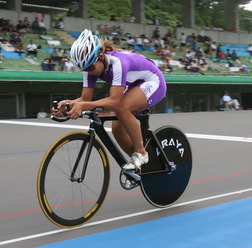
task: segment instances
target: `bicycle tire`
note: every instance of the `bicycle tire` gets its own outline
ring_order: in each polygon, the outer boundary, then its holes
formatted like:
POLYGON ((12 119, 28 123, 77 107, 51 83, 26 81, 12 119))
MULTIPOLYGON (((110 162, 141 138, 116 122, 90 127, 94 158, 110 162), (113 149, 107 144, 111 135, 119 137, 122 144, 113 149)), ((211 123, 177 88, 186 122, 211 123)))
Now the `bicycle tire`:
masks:
MULTIPOLYGON (((46 153, 40 165, 37 180, 37 193, 39 202, 42 210, 46 217, 54 224, 61 227, 70 228, 82 225, 92 217, 94 216, 104 201, 108 189, 110 176, 109 161, 105 150, 101 143, 96 139, 94 139, 93 145, 86 172, 83 182, 72 182, 69 178, 74 163, 82 143, 89 140, 89 133, 83 132, 72 132, 63 136, 57 140, 51 146, 46 153)), ((85 150, 82 157, 80 160, 81 168, 78 168, 76 172, 78 177, 80 176, 85 157, 85 150)))
POLYGON ((175 203, 181 196, 185 190, 189 182, 192 168, 192 155, 190 145, 184 133, 175 127, 169 126, 163 126, 154 132, 162 147, 169 161, 173 161, 176 166, 176 169, 170 173, 164 171, 165 167, 158 153, 158 150, 155 146, 151 138, 146 143, 146 150, 149 154, 149 161, 146 165, 142 166, 140 187, 144 196, 150 203, 156 207, 167 207, 175 203))

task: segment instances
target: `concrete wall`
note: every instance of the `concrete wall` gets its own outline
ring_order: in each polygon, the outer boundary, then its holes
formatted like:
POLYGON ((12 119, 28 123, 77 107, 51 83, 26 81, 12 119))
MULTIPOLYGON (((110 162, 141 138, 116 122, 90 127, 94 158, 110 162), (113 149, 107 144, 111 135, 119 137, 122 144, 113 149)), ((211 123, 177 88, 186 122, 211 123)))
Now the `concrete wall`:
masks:
MULTIPOLYGON (((108 25, 108 27, 116 26, 120 26, 123 31, 131 34, 134 36, 145 34, 149 35, 151 37, 156 26, 155 25, 137 24, 139 23, 120 22, 106 21, 94 19, 88 19, 69 17, 64 17, 65 31, 81 32, 86 28, 90 29, 94 31, 98 30, 98 25, 108 25)), ((238 33, 223 31, 204 30, 189 28, 181 28, 177 28, 176 35, 178 39, 181 37, 181 33, 183 32, 187 35, 194 33, 197 35, 205 36, 204 35, 211 37, 213 41, 221 43, 252 44, 252 34, 238 33)), ((6 10, 0 9, 0 14, 1 18, 7 19, 11 20, 14 27, 18 22, 18 20, 22 20, 26 17, 28 17, 31 23, 34 19, 37 13, 25 12, 18 12, 10 10, 6 10)), ((45 19, 46 27, 51 28, 52 24, 50 15, 46 15, 45 19)), ((167 28, 163 26, 159 26, 161 36, 164 36, 167 32, 167 28)))
MULTIPOLYGON (((21 20, 23 21, 25 17, 29 17, 28 18, 31 24, 32 23, 36 16, 36 13, 30 12, 18 12, 10 10, 0 9, 0 17, 4 19, 8 19, 11 20, 12 25, 15 26, 17 25, 19 20, 21 20)), ((44 20, 45 23, 47 28, 51 28, 51 16, 47 14, 44 20)))
MULTIPOLYGON (((87 19, 68 17, 64 17, 64 23, 66 32, 67 31, 80 32, 84 30, 85 28, 93 30, 93 31, 98 30, 98 26, 101 25, 106 25, 109 27, 116 26, 116 27, 120 26, 123 31, 131 34, 135 36, 142 34, 147 34, 151 37, 156 26, 154 25, 150 25, 134 23, 124 22, 118 22, 108 21, 93 19, 87 19)), ((164 35, 167 33, 167 28, 163 26, 159 26, 159 29, 162 37, 164 35)))
POLYGON ((252 34, 242 33, 237 33, 225 31, 220 31, 204 30, 188 28, 178 28, 176 32, 176 37, 179 39, 181 37, 181 33, 183 32, 187 35, 191 35, 193 32, 196 36, 199 35, 204 36, 208 36, 213 39, 211 40, 220 43, 224 43, 243 44, 251 44, 252 42, 252 34))
MULTIPOLYGON (((64 17, 64 23, 66 31, 79 32, 83 31, 85 28, 90 29, 94 31, 98 30, 98 25, 108 25, 108 27, 116 26, 116 27, 120 26, 123 31, 131 34, 134 36, 145 34, 149 35, 151 37, 156 26, 154 25, 148 25, 135 23, 123 22, 118 22, 108 21, 93 19, 88 19, 69 17, 64 17)), ((36 13, 28 12, 18 12, 10 10, 6 10, 0 9, 0 17, 6 19, 10 19, 13 25, 17 25, 18 20, 23 20, 27 16, 29 20, 32 24, 32 22, 36 16, 36 13)), ((46 14, 45 21, 46 26, 49 30, 52 27, 51 16, 46 14)), ((163 26, 159 26, 159 29, 162 37, 167 33, 167 28, 163 26)))

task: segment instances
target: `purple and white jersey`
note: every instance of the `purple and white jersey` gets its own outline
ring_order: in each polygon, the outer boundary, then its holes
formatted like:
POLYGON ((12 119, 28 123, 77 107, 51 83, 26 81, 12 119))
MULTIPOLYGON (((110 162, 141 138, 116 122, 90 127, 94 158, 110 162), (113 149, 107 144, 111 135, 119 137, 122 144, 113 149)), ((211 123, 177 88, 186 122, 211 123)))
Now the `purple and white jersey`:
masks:
MULTIPOLYGON (((111 52, 106 52, 106 56, 108 63, 107 67, 103 73, 99 78, 110 84, 112 86, 125 86, 128 90, 132 87, 138 86, 142 88, 146 95, 148 100, 153 95, 157 99, 152 99, 149 106, 153 105, 161 100, 165 96, 166 92, 166 83, 161 71, 157 67, 154 63, 143 56, 135 53, 129 52, 120 52, 115 51, 111 52)), ((83 87, 94 88, 98 78, 97 76, 89 75, 88 72, 83 72, 83 87)))

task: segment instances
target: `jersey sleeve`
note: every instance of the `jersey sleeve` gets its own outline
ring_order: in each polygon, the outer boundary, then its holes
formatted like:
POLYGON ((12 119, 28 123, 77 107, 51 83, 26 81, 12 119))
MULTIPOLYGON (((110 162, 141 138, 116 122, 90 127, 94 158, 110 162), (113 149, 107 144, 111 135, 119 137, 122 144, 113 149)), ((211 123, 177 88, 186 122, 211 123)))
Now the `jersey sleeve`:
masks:
POLYGON ((129 68, 127 63, 126 63, 127 61, 122 60, 124 59, 115 58, 114 61, 113 66, 112 64, 113 70, 113 79, 111 83, 112 86, 126 86, 126 76, 129 68))
POLYGON ((83 87, 88 88, 94 88, 96 84, 97 78, 96 76, 90 75, 86 72, 83 72, 83 87))

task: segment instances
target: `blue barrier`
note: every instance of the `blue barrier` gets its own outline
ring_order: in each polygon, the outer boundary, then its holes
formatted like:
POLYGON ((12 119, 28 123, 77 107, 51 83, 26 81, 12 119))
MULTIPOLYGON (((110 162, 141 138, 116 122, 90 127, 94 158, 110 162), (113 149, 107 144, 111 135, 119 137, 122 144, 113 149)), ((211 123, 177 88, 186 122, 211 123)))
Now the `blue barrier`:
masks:
POLYGON ((3 57, 9 59, 7 58, 16 59, 23 59, 25 57, 24 54, 25 53, 19 53, 12 51, 5 51, 3 48, 2 51, 3 57))

